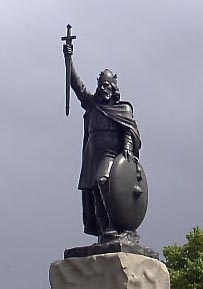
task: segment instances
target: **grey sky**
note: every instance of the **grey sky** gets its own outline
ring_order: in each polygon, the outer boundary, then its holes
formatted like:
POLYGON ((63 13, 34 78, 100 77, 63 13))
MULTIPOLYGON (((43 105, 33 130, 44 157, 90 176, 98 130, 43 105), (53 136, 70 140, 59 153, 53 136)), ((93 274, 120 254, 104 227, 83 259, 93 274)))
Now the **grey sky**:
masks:
POLYGON ((0 23, 1 47, 0 51, 1 93, 0 104, 0 230, 1 234, 0 287, 4 289, 42 289, 49 288, 48 271, 50 263, 61 258, 65 247, 81 246, 96 242, 95 238, 83 234, 81 215, 81 200, 77 185, 81 161, 82 123, 82 109, 72 93, 70 117, 66 119, 64 109, 64 64, 60 37, 64 35, 66 24, 71 23, 77 38, 74 42, 74 61, 78 72, 90 90, 94 91, 96 87, 96 77, 101 70, 108 67, 117 73, 122 99, 131 101, 135 107, 135 116, 140 129, 143 143, 141 154, 141 160, 148 178, 150 199, 147 216, 139 230, 142 243, 161 252, 164 245, 184 241, 184 235, 196 225, 203 227, 202 207, 203 199, 202 193, 203 179, 201 175, 203 170, 203 130, 202 101, 203 91, 202 81, 203 75, 203 4, 201 0, 143 0, 109 1, 81 0, 48 0, 41 1, 7 0, 1 2, 0 23))

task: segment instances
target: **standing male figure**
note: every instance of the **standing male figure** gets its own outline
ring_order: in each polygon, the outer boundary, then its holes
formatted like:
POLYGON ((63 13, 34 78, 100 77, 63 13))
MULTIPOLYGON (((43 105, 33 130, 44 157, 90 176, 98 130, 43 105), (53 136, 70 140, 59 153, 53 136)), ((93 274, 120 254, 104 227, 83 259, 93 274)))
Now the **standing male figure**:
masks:
MULTIPOLYGON (((82 191, 84 232, 88 234, 99 236, 121 233, 118 228, 115 227, 111 210, 111 204, 109 188, 109 179, 111 168, 115 159, 119 154, 123 153, 124 157, 130 161, 134 157, 139 158, 139 150, 141 146, 141 142, 139 132, 136 124, 133 118, 133 110, 132 105, 128 102, 121 102, 119 90, 117 84, 117 76, 112 73, 109 69, 105 69, 99 76, 97 80, 97 88, 94 94, 88 92, 84 84, 78 76, 72 62, 71 65, 71 86, 85 111, 84 118, 84 135, 83 144, 82 165, 78 188, 82 191)), ((72 45, 65 44, 63 50, 66 59, 66 55, 72 55, 73 51, 72 45)))

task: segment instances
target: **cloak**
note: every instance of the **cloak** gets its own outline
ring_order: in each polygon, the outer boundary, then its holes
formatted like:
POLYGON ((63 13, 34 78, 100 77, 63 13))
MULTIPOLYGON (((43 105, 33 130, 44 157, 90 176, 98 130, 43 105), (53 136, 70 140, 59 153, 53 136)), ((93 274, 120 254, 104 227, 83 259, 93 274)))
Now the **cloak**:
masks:
MULTIPOLYGON (((89 158, 88 137, 89 139, 89 114, 91 113, 91 109, 85 112, 84 117, 84 134, 83 145, 82 162, 82 166, 78 188, 84 192, 82 197, 83 201, 83 213, 84 231, 85 233, 98 236, 99 234, 99 230, 96 219, 94 198, 93 191, 94 187, 89 188, 83 187, 84 179, 88 173, 88 166, 91 166, 91 162, 89 158)), ((139 159, 139 151, 141 144, 140 135, 135 121, 133 118, 133 109, 132 105, 128 102, 121 102, 110 105, 95 104, 94 107, 100 112, 108 118, 114 121, 124 128, 130 130, 133 142, 133 154, 139 159)))
MULTIPOLYGON (((94 108, 110 119, 117 123, 122 127, 129 130, 131 134, 133 142, 133 154, 139 159, 139 151, 141 144, 140 135, 135 121, 133 118, 133 110, 132 105, 128 102, 119 102, 111 105, 107 105, 95 104, 94 108)), ((77 188, 81 190, 86 189, 91 189, 94 185, 91 181, 87 181, 84 179, 91 178, 89 175, 95 173, 95 170, 91 170, 91 166, 93 166, 93 163, 97 156, 92 155, 91 149, 88 142, 89 136, 89 115, 91 112, 92 108, 86 111, 84 115, 84 137, 83 141, 82 160, 82 166, 79 183, 77 188), (86 185, 84 184, 89 183, 86 185)), ((119 136, 121 144, 123 141, 123 135, 119 136)), ((119 151, 118 154, 119 154, 123 151, 119 151)))

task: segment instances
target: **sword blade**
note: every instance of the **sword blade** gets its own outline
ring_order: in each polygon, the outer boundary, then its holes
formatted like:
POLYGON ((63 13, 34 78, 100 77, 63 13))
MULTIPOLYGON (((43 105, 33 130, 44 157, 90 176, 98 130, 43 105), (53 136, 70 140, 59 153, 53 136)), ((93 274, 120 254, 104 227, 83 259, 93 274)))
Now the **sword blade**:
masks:
POLYGON ((66 115, 68 116, 70 111, 70 91, 71 75, 71 56, 67 57, 66 58, 66 109, 65 107, 66 111, 66 115))
MULTIPOLYGON (((71 54, 70 56, 69 54, 65 56, 66 74, 66 110, 65 108, 67 117, 69 115, 70 105, 70 94, 71 76, 71 54)), ((61 40, 64 41, 64 40, 66 41, 66 45, 71 45, 73 39, 76 39, 76 36, 72 36, 71 33, 71 26, 72 25, 68 24, 67 29, 67 36, 63 37, 61 37, 61 40)))

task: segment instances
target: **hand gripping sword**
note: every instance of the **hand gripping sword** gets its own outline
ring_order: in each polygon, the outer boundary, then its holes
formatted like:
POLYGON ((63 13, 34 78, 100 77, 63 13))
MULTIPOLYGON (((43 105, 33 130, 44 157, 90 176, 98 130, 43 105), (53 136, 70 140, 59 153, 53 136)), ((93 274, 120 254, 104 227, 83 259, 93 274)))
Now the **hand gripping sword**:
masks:
MULTIPOLYGON (((71 75, 71 56, 72 55, 68 54, 66 55, 65 55, 66 73, 66 113, 67 117, 69 115, 70 103, 70 93, 71 75)), ((75 37, 77 36, 71 36, 71 26, 72 25, 68 24, 67 29, 67 36, 61 37, 61 40, 64 41, 64 40, 66 41, 66 45, 72 45, 72 40, 77 38, 75 37)))

